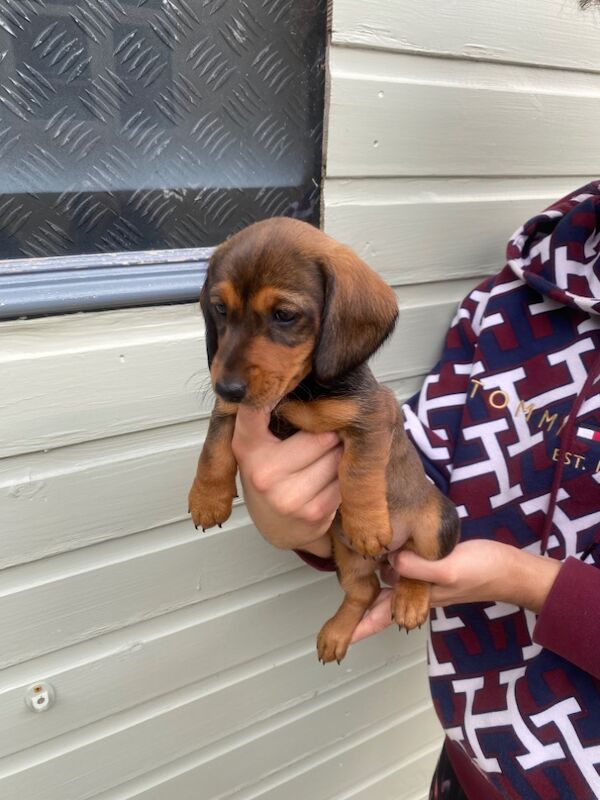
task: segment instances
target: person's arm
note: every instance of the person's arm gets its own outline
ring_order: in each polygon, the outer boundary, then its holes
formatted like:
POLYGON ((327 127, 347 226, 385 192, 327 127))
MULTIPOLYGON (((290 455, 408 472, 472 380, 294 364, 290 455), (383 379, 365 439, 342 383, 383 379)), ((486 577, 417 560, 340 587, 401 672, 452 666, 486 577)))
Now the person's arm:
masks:
MULTIPOLYGON (((459 544, 449 556, 439 561, 425 561, 412 552, 405 551, 392 554, 387 574, 382 575, 392 584, 398 574, 430 582, 432 605, 438 607, 462 603, 491 601, 506 602, 528 609, 539 615, 532 637, 536 643, 564 658, 600 680, 600 629, 597 622, 600 609, 600 569, 570 556, 564 563, 548 557, 535 555, 502 543, 485 540, 471 540, 459 544)), ((383 590, 376 602, 355 631, 353 641, 359 641, 384 629, 391 623, 390 590, 383 590)))
MULTIPOLYGON (((398 575, 431 583, 431 606, 438 607, 464 603, 493 601, 510 603, 539 613, 549 597, 562 565, 559 561, 536 555, 502 543, 488 540, 473 540, 458 544, 450 555, 438 561, 428 561, 409 551, 402 551, 391 555, 389 570, 382 575, 392 584, 398 575)), ((358 641, 382 630, 391 623, 390 592, 384 591, 355 632, 353 641, 358 641)))

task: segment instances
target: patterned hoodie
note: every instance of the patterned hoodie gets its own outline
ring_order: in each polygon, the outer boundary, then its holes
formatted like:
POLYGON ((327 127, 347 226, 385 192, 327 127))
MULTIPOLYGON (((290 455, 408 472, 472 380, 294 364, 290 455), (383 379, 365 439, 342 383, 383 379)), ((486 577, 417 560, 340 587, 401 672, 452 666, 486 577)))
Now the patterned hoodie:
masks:
MULTIPOLYGON (((448 755, 469 800, 513 799, 526 800, 590 800, 600 795, 600 182, 571 194, 519 228, 508 245, 508 265, 495 277, 485 281, 462 303, 448 332, 442 357, 425 382, 420 393, 404 407, 407 429, 422 457, 428 475, 455 503, 462 518, 462 540, 489 538, 564 562, 539 616, 510 604, 489 602, 458 605, 432 611, 428 655, 431 689, 435 708, 446 733, 448 755)), ((312 565, 327 568, 325 563, 302 554, 312 565)))
POLYGON ((442 358, 427 379, 419 395, 404 407, 407 427, 422 456, 428 474, 455 503, 462 518, 462 539, 489 538, 565 562, 539 615, 508 604, 490 602, 459 605, 432 611, 428 659, 433 702, 449 741, 449 757, 470 800, 486 800, 494 795, 490 782, 501 798, 583 800, 600 797, 600 374, 600 182, 595 182, 563 199, 519 229, 508 244, 508 264, 499 275, 482 283, 461 305, 448 333, 442 358))

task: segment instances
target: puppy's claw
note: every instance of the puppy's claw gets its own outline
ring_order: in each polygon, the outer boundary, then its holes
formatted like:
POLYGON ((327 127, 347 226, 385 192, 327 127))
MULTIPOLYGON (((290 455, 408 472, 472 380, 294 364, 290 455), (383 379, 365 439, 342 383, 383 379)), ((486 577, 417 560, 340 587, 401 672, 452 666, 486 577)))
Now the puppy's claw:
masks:
POLYGON ((195 529, 197 532, 198 528, 198 525, 194 524, 195 529))
POLYGON ((222 529, 222 524, 218 524, 219 529, 222 529))

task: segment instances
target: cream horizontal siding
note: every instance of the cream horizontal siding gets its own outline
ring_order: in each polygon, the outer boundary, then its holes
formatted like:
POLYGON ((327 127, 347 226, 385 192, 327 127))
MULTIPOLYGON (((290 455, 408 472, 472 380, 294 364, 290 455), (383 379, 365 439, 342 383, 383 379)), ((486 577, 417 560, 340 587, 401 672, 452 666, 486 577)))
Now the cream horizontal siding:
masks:
POLYGON ((468 59, 520 63, 578 70, 600 71, 600 52, 598 48, 598 35, 600 31, 600 15, 590 12, 583 15, 578 9, 578 0, 462 0, 459 5, 442 0, 375 0, 333 0, 332 33, 334 44, 468 59))
MULTIPOLYGON (((252 527, 241 498, 224 528, 198 535, 186 514, 186 495, 206 430, 211 398, 203 396, 208 380, 202 319, 196 305, 5 322, 1 327, 3 365, 11 365, 11 382, 2 413, 4 459, 0 459, 0 527, 3 539, 0 590, 0 797, 78 800, 100 796, 196 797, 200 780, 208 798, 236 790, 272 792, 305 774, 318 783, 330 760, 351 752, 352 776, 372 774, 368 745, 383 729, 395 751, 412 728, 415 742, 437 746, 437 731, 428 710, 422 633, 400 638, 396 630, 354 648, 342 667, 324 668, 316 661, 315 634, 341 600, 336 579, 301 566, 296 556, 268 546, 252 527), (28 687, 41 679, 50 682, 56 691, 56 705, 44 714, 33 714, 23 702, 28 687), (167 357, 178 349, 187 349, 185 357, 167 357)), ((415 390, 435 353, 434 339, 428 348, 399 366, 382 353, 376 370, 402 397, 415 390)), ((429 335, 422 297, 417 286, 401 300, 401 320, 395 341, 429 335)), ((439 294, 440 313, 451 314, 461 286, 453 296, 439 294)))
POLYGON ((0 353, 0 368, 3 378, 3 402, 7 411, 0 422, 0 456, 22 454, 179 423, 197 418, 207 387, 204 349, 196 306, 176 306, 138 311, 110 312, 32 320, 21 326, 5 326, 0 353), (189 366, 193 364, 205 373, 200 378, 189 366), (27 385, 21 383, 24 370, 28 376, 27 385))
POLYGON ((337 591, 334 582, 317 573, 296 569, 287 574, 238 591, 232 596, 218 598, 136 624, 71 647, 19 664, 4 671, 0 705, 0 758, 49 740, 186 686, 207 680, 215 672, 215 653, 218 653, 218 671, 235 670, 245 663, 260 663, 260 659, 285 649, 312 636, 325 607, 334 605, 337 591), (50 713, 34 715, 27 711, 23 702, 25 690, 41 676, 50 681, 57 690, 59 701, 50 713), (270 625, 260 624, 266 617, 270 625))
MULTIPOLYGON (((345 730, 362 730, 398 713, 406 717, 404 697, 393 688, 402 682, 411 696, 411 705, 425 700, 427 692, 421 656, 377 667, 373 654, 366 656, 369 668, 365 675, 348 669, 323 674, 323 668, 315 658, 312 638, 250 665, 233 675, 219 671, 205 684, 182 689, 154 701, 7 758, 0 768, 3 796, 8 800, 26 797, 30 800, 81 800, 138 777, 191 752, 204 749, 203 771, 196 776, 195 791, 201 786, 207 797, 219 796, 244 783, 253 783, 285 764, 340 740, 340 717, 345 719, 345 730), (294 673, 293 689, 289 672, 294 673)), ((114 795, 135 796, 129 787, 117 791, 114 795)), ((164 787, 156 797, 181 796, 178 792, 166 795, 164 787)), ((410 724, 404 726, 404 736, 408 735, 410 724)))
POLYGON ((586 175, 600 171, 600 154, 589 131, 600 124, 600 83, 597 74, 571 72, 459 60, 447 60, 378 51, 332 48, 330 59, 332 75, 330 115, 333 122, 328 133, 328 173, 329 177, 456 176, 491 176, 586 175))
MULTIPOLYGON (((5 800, 305 800, 423 800, 440 743, 440 731, 428 699, 423 632, 400 636, 395 629, 353 648, 342 666, 322 667, 315 658, 315 634, 341 598, 335 578, 303 567, 295 555, 268 547, 251 525, 241 497, 224 529, 197 535, 186 514, 186 496, 206 429, 211 404, 201 316, 195 304, 0 323, 0 346, 0 796, 5 800), (56 689, 56 704, 45 714, 33 714, 23 702, 28 687, 43 679, 56 689)), ((461 299, 475 282, 502 264, 505 239, 523 219, 594 175, 600 155, 594 140, 600 59, 593 16, 582 17, 560 0, 468 0, 459 10, 439 0, 333 1, 324 229, 351 245, 396 288, 401 316, 394 336, 374 361, 375 373, 403 399, 415 392, 438 355, 443 332, 461 299)))
POLYGON ((328 233, 352 245, 369 263, 373 263, 388 282, 398 287, 401 301, 408 285, 440 280, 473 279, 485 273, 495 272, 501 263, 508 235, 530 215, 573 189, 573 178, 424 178, 390 178, 384 180, 373 178, 328 181, 326 185, 326 216, 328 233))

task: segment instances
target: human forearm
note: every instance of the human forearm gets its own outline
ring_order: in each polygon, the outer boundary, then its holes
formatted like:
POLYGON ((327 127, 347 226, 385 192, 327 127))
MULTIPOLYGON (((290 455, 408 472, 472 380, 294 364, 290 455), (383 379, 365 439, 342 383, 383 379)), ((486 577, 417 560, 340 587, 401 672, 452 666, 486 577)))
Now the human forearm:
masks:
POLYGON ((536 614, 540 612, 549 594, 561 568, 562 563, 554 559, 534 554, 511 547, 507 557, 506 569, 501 569, 499 597, 493 599, 501 600, 531 610, 536 614))

